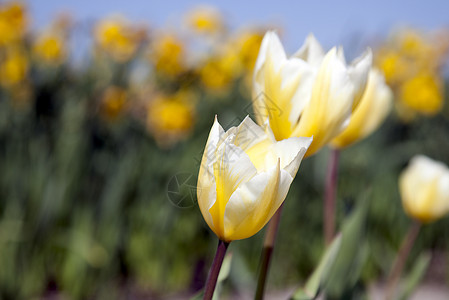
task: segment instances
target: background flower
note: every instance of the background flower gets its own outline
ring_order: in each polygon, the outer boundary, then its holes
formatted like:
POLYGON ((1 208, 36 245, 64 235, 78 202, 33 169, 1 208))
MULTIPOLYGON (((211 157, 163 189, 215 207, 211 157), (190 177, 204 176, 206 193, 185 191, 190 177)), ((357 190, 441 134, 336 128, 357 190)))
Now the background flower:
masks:
POLYGON ((410 164, 403 172, 399 180, 400 190, 404 209, 409 216, 424 223, 432 222, 446 215, 449 211, 449 168, 441 162, 434 161, 424 156, 416 156, 411 160, 410 164))

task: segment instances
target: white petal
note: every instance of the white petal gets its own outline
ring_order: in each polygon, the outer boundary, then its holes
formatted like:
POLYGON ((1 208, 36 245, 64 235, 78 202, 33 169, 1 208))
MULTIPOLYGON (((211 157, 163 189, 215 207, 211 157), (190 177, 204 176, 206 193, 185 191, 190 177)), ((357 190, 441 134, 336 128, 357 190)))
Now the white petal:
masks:
MULTIPOLYGON (((209 166, 214 159, 215 159, 215 153, 219 144, 223 138, 225 133, 222 127, 219 123, 217 117, 215 115, 214 122, 210 131, 208 139, 206 143, 202 158, 201 167, 208 166, 209 166)), ((200 171, 201 173, 201 168, 200 171)))
POLYGON ((281 70, 282 82, 282 88, 283 90, 291 88, 297 90, 292 95, 290 100, 291 104, 290 112, 286 111, 281 113, 289 113, 289 120, 292 124, 296 124, 298 121, 302 112, 309 102, 311 97, 313 83, 316 76, 316 71, 314 67, 300 59, 295 58, 291 58, 284 64, 281 70))
POLYGON ((206 222, 213 231, 217 232, 213 221, 212 216, 209 210, 215 202, 217 197, 215 179, 213 173, 200 171, 198 178, 197 189, 197 196, 198 204, 200 208, 202 214, 206 222))
POLYGON ((208 210, 211 215, 216 231, 214 231, 220 238, 224 238, 223 218, 226 205, 234 191, 242 184, 248 181, 257 174, 257 171, 244 151, 235 145, 228 143, 235 137, 229 136, 227 140, 222 143, 217 150, 216 155, 217 157, 213 166, 213 174, 216 186, 216 197, 210 206, 208 210))
POLYGON ((348 68, 348 73, 354 85, 355 89, 355 97, 353 105, 353 110, 358 105, 364 93, 368 78, 368 75, 372 65, 372 53, 371 49, 367 49, 362 55, 354 60, 348 68))
POLYGON ((259 126, 247 115, 241 123, 236 129, 235 134, 235 139, 233 142, 234 144, 244 150, 248 149, 258 143, 267 138, 266 134, 263 128, 259 126))
POLYGON ((304 110, 298 125, 293 132, 292 136, 313 136, 314 140, 307 153, 307 155, 313 154, 341 132, 349 122, 354 96, 354 86, 349 76, 345 66, 337 56, 335 47, 326 54, 313 86, 312 97, 310 103, 304 110))
POLYGON ((301 59, 308 62, 309 63, 314 66, 319 66, 324 56, 324 51, 322 47, 313 34, 309 34, 306 39, 303 45, 293 56, 301 59))
POLYGON ((301 162, 313 139, 312 137, 293 137, 288 139, 284 140, 278 142, 274 145, 273 152, 275 156, 280 158, 280 167, 288 172, 292 178, 294 178, 299 168, 301 162))
POLYGON ((346 61, 344 53, 344 50, 342 46, 338 46, 337 49, 337 58, 339 58, 342 63, 346 65, 346 61))
POLYGON ((209 134, 209 135, 202 158, 198 177, 197 192, 197 198, 202 213, 206 221, 211 228, 213 227, 212 217, 208 211, 215 201, 216 197, 216 193, 215 180, 213 174, 213 165, 216 159, 216 153, 218 145, 224 135, 224 131, 217 119, 217 116, 215 116, 214 122, 209 134))
POLYGON ((232 240, 247 238, 257 233, 271 218, 285 199, 290 185, 293 179, 287 172, 279 169, 279 164, 268 171, 257 175, 251 180, 237 189, 228 203, 225 212, 225 227, 226 237, 232 240))
POLYGON ((392 108, 393 95, 391 90, 385 83, 383 75, 377 70, 373 69, 370 73, 366 89, 360 103, 352 114, 349 126, 331 142, 332 146, 339 148, 346 147, 366 137, 379 127, 392 108))
POLYGON ((277 104, 273 100, 267 99, 270 97, 266 92, 266 78, 271 78, 275 75, 270 73, 278 73, 285 62, 287 60, 285 52, 281 43, 276 33, 272 31, 268 31, 263 38, 254 70, 252 95, 253 99, 253 106, 256 119, 259 124, 263 124, 272 112, 277 114, 280 110, 276 105, 277 104))
POLYGON ((261 70, 268 59, 270 59, 277 65, 285 60, 286 60, 286 55, 283 47, 277 35, 274 31, 268 31, 265 35, 262 41, 259 52, 258 57, 255 64, 254 73, 255 75, 261 70))
POLYGON ((404 208, 409 215, 423 222, 428 222, 433 221, 443 216, 449 212, 449 170, 447 166, 440 162, 435 161, 420 155, 413 158, 408 166, 401 174, 399 181, 401 195, 404 208))

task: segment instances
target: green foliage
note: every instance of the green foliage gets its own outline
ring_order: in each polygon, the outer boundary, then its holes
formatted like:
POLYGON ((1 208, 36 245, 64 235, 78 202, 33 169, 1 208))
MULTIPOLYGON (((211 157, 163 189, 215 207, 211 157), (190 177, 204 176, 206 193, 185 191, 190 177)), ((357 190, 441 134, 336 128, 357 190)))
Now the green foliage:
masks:
MULTIPOLYGON (((27 87, 32 90, 19 104, 10 90, 0 87, 0 299, 25 299, 44 297, 56 292, 66 295, 71 299, 124 299, 129 291, 157 297, 179 293, 193 294, 203 287, 216 239, 203 220, 193 194, 190 206, 175 205, 168 195, 169 183, 179 174, 190 174, 195 185, 202 153, 215 113, 225 128, 238 124, 247 114, 252 115, 249 92, 244 87, 244 78, 237 78, 223 95, 211 93, 201 88, 194 74, 184 74, 169 81, 163 78, 145 78, 137 89, 131 79, 136 64, 144 64, 140 56, 129 62, 120 63, 104 58, 90 58, 86 67, 72 68, 65 64, 51 68, 33 66, 27 87), (185 85, 195 91, 195 118, 192 133, 169 147, 162 147, 147 129, 144 110, 137 105, 113 121, 101 116, 99 98, 108 86, 119 86, 137 98, 143 86, 154 86, 165 92, 175 92, 185 85)), ((284 288, 305 280, 313 273, 305 288, 306 295, 314 295, 321 287, 333 296, 342 294, 351 289, 355 292, 387 273, 409 221, 402 211, 397 186, 398 173, 414 154, 421 153, 444 162, 449 163, 449 111, 447 106, 443 113, 433 118, 419 119, 405 125, 392 116, 378 132, 364 141, 342 152, 339 171, 338 198, 338 228, 343 228, 340 247, 334 246, 317 270, 324 249, 322 233, 322 203, 328 151, 324 150, 303 162, 284 205, 284 211, 269 278, 269 289, 284 288), (370 206, 368 211, 359 195, 365 192, 367 186, 371 187, 370 206), (332 261, 337 247, 339 252, 331 270, 326 260, 332 261), (362 230, 362 216, 367 213, 367 228, 362 230), (352 217, 345 221, 352 207, 357 207, 352 217)), ((238 292, 252 290, 261 250, 263 231, 252 238, 234 243, 233 264, 228 278, 223 285, 223 291, 230 287, 238 292)), ((413 261, 423 249, 432 248, 447 252, 449 245, 449 221, 447 217, 423 230, 409 261, 413 261)), ((408 295, 425 268, 425 261, 421 258, 411 276, 404 295, 408 295)))

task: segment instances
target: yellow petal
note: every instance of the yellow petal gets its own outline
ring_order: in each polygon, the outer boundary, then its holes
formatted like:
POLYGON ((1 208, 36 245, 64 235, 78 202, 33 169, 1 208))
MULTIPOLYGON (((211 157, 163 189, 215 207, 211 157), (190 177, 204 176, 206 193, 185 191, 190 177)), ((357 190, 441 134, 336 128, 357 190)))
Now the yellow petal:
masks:
POLYGON ((266 171, 275 165, 280 158, 280 168, 288 171, 293 178, 294 178, 304 155, 314 138, 304 137, 296 137, 290 138, 280 141, 276 141, 273 136, 271 129, 268 123, 265 132, 248 117, 239 125, 236 134, 234 144, 242 148, 249 157, 251 161, 258 171, 266 171))
POLYGON ((372 53, 371 49, 367 49, 360 57, 354 60, 348 68, 348 72, 351 79, 355 86, 355 92, 353 105, 351 109, 355 110, 357 106, 360 102, 365 91, 366 86, 368 79, 368 75, 371 68, 372 62, 372 53))
POLYGON ((349 146, 367 136, 377 129, 390 111, 392 106, 393 95, 391 89, 386 84, 383 75, 378 70, 374 69, 370 73, 366 90, 360 103, 352 115, 348 127, 331 142, 332 146, 336 148, 341 148, 349 146))
POLYGON ((213 173, 213 163, 216 158, 216 154, 217 146, 220 140, 224 135, 224 131, 218 121, 216 116, 208 138, 202 158, 198 177, 197 190, 197 198, 200 209, 206 222, 215 233, 216 230, 209 210, 215 201, 216 197, 216 190, 215 179, 213 173))
POLYGON ((290 137, 294 125, 297 121, 302 110, 306 105, 310 97, 313 74, 313 69, 303 60, 296 58, 287 59, 283 48, 276 34, 272 32, 268 32, 262 42, 261 49, 256 64, 253 82, 253 106, 255 113, 257 122, 261 125, 268 119, 271 128, 277 140, 281 140, 290 137))
POLYGON ((347 126, 351 112, 354 99, 355 88, 344 64, 337 56, 337 50, 334 48, 326 54, 316 78, 313 87, 311 100, 308 105, 304 110, 297 126, 291 135, 296 136, 313 136, 314 139, 305 156, 309 156, 313 154, 326 144, 337 135, 347 126))
POLYGON ((282 203, 288 191, 288 189, 293 179, 286 171, 280 171, 279 163, 267 172, 260 173, 249 181, 237 189, 227 204, 225 214, 225 235, 227 240, 235 240, 247 238, 257 233, 270 219, 282 203))
POLYGON ((220 238, 225 238, 224 234, 223 219, 226 205, 234 191, 242 184, 246 182, 256 175, 257 171, 244 151, 238 147, 226 141, 218 147, 216 154, 216 159, 213 165, 213 175, 215 179, 216 189, 216 197, 215 201, 209 209, 214 224, 215 232, 220 238))

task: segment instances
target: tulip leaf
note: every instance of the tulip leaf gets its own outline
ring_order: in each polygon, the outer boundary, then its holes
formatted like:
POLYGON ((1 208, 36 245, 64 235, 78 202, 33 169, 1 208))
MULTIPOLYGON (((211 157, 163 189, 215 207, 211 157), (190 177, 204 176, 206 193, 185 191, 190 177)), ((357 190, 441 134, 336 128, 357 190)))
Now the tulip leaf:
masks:
POLYGON ((330 269, 334 262, 340 248, 341 244, 341 234, 334 239, 332 243, 326 251, 319 264, 311 276, 307 281, 304 287, 298 288, 294 294, 291 299, 298 300, 304 300, 315 299, 318 295, 321 286, 327 279, 328 274, 330 269))
MULTIPOLYGON (((316 298, 321 290, 324 290, 331 295, 341 295, 349 285, 353 285, 358 278, 350 275, 359 274, 364 261, 366 257, 366 251, 360 251, 362 243, 365 222, 369 204, 368 200, 369 192, 360 199, 359 205, 346 221, 343 226, 341 234, 337 236, 329 247, 319 264, 303 288, 299 288, 291 298, 297 300, 311 300, 316 298)), ((362 248, 366 250, 366 247, 362 248)))
MULTIPOLYGON (((212 299, 215 300, 219 299, 219 296, 224 280, 229 276, 231 267, 232 257, 232 253, 228 253, 225 257, 222 264, 219 275, 217 279, 217 283, 215 288, 214 295, 212 299)), ((190 300, 199 300, 203 298, 204 294, 204 290, 200 291, 190 298, 190 300)))
POLYGON ((397 298, 399 300, 404 300, 409 299, 411 295, 425 274, 431 259, 431 254, 426 252, 420 255, 413 267, 411 271, 405 279, 404 285, 399 294, 397 298))
POLYGON ((323 287, 323 290, 331 297, 339 297, 347 289, 354 285, 357 279, 350 275, 359 271, 363 264, 363 253, 362 249, 364 234, 365 223, 369 205, 369 192, 366 192, 362 198, 358 201, 358 205, 355 210, 344 223, 342 229, 341 245, 334 263, 329 272, 327 281, 323 287))

